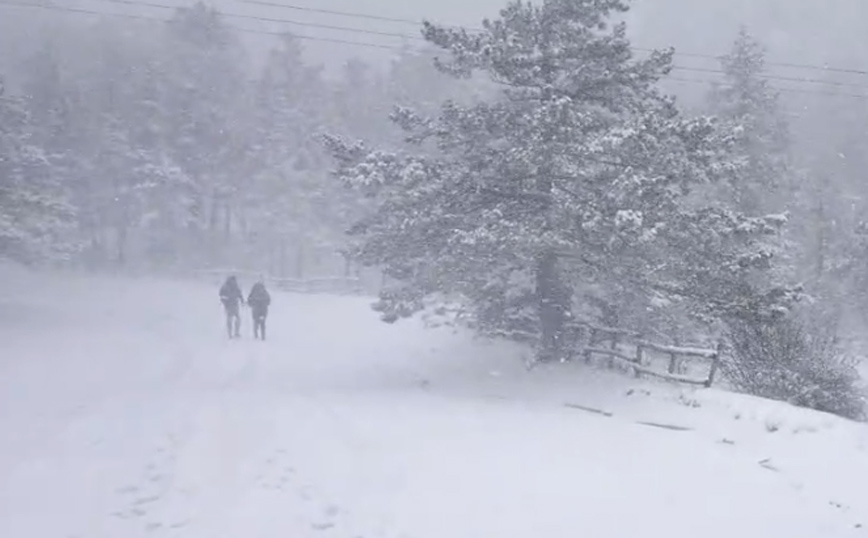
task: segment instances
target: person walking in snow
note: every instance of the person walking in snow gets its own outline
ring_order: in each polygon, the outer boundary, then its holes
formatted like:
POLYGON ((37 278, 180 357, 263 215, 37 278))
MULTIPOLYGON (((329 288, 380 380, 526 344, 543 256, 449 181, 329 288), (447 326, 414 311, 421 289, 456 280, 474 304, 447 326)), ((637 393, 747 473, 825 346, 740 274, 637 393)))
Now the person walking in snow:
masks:
POLYGON ((265 287, 263 279, 261 278, 252 288, 248 297, 247 302, 251 309, 254 329, 254 337, 265 340, 266 336, 266 320, 271 299, 270 295, 265 287))
POLYGON ((240 338, 240 306, 244 304, 244 296, 237 282, 237 278, 233 275, 228 277, 220 289, 219 295, 226 314, 227 331, 230 338, 240 338))

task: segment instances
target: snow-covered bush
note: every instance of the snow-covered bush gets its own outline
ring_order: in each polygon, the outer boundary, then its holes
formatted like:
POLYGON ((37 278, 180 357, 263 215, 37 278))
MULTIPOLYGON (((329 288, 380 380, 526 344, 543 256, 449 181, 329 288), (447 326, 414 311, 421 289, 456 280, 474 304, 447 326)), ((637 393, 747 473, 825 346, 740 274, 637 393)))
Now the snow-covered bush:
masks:
POLYGON ((831 413, 857 420, 866 420, 865 394, 854 362, 839 345, 834 324, 793 315, 771 320, 737 320, 728 322, 728 334, 733 353, 723 363, 724 374, 736 389, 752 395, 789 402, 794 405, 831 413))

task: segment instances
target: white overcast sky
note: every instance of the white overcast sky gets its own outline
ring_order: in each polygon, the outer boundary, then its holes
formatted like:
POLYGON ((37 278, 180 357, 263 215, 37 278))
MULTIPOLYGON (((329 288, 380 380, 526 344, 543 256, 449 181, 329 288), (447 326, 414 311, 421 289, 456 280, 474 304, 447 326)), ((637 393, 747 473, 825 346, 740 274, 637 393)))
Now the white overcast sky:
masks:
MULTIPOLYGON (((868 0, 634 0, 630 23, 634 45, 647 48, 674 45, 683 55, 675 57, 679 64, 701 67, 716 67, 713 59, 701 58, 692 54, 719 54, 725 52, 740 24, 744 24, 769 47, 769 60, 776 62, 824 64, 868 70, 868 0)), ((418 35, 418 29, 410 25, 331 14, 318 14, 293 9, 253 5, 237 0, 212 0, 235 26, 270 31, 289 29, 298 34, 313 37, 400 46, 402 39, 283 23, 260 22, 233 17, 239 15, 286 19, 301 23, 350 27, 365 30, 418 35)), ((415 20, 427 18, 446 23, 475 26, 486 16, 495 16, 507 0, 265 0, 273 3, 415 20)), ((338 67, 350 56, 359 56, 369 60, 387 59, 392 52, 367 47, 307 40, 310 57, 332 69, 338 67)), ((170 10, 117 4, 107 0, 29 0, 107 12, 133 13, 151 16, 168 16, 170 10)), ((254 53, 266 50, 274 41, 268 36, 245 34, 254 53)), ((129 2, 155 3, 166 5, 189 5, 193 0, 123 0, 129 2)), ((16 9, 0 6, 0 18, 14 13, 16 9)), ((793 76, 806 76, 811 73, 793 72, 793 76)))

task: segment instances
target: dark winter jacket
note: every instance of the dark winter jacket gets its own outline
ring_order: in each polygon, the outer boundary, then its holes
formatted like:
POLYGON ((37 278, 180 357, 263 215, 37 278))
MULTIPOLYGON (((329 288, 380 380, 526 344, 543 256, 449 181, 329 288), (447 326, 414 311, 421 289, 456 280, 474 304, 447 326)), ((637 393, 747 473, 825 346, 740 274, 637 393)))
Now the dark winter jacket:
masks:
POLYGON ((239 303, 243 304, 244 300, 243 294, 239 286, 235 277, 229 277, 220 289, 219 295, 222 302, 227 309, 237 310, 239 307, 239 303))
POLYGON ((268 308, 270 304, 270 296, 263 283, 256 283, 252 288, 248 297, 247 301, 254 314, 263 316, 267 315, 268 308))

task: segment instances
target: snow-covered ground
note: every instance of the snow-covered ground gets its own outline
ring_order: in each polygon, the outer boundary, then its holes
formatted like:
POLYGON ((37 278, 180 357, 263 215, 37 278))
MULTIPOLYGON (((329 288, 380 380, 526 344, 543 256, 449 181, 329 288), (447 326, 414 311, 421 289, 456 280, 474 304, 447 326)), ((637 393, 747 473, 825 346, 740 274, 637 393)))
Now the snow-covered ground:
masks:
POLYGON ((868 535, 868 431, 865 426, 780 404, 716 391, 687 389, 574 366, 524 371, 520 349, 506 344, 482 343, 444 329, 426 330, 413 323, 381 324, 362 298, 288 295, 275 292, 269 342, 252 341, 247 320, 244 340, 226 340, 214 285, 123 279, 57 278, 16 273, 0 287, 0 536, 12 538, 114 538, 172 536, 191 538, 467 538, 686 537, 827 538, 868 535))

